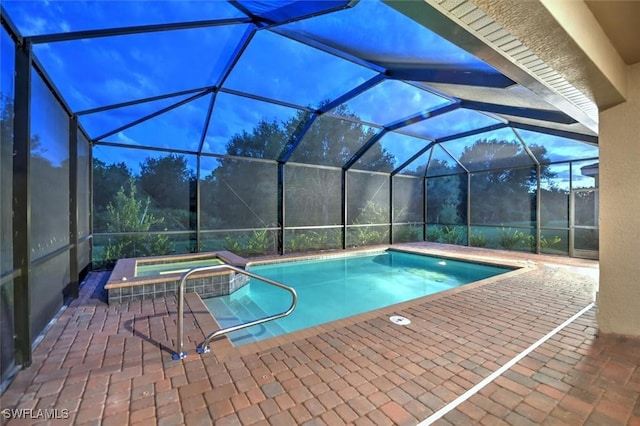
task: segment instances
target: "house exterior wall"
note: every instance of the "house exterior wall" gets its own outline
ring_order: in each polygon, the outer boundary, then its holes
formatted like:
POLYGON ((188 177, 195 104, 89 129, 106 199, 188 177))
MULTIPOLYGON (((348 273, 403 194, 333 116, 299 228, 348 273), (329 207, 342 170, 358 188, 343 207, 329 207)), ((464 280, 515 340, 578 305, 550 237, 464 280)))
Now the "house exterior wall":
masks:
POLYGON ((598 324, 601 332, 640 336, 640 190, 638 186, 640 159, 640 63, 627 67, 627 101, 600 113, 600 217, 600 278, 598 304, 598 324))

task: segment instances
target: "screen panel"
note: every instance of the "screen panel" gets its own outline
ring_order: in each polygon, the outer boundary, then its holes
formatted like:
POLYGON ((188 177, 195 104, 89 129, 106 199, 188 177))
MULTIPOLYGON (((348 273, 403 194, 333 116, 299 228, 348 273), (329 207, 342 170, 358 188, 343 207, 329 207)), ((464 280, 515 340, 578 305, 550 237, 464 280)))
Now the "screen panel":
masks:
POLYGON ((3 27, 0 31, 0 61, 2 65, 0 69, 0 117, 1 121, 0 152, 0 269, 0 276, 13 270, 13 244, 12 240, 13 230, 13 158, 14 142, 13 129, 14 103, 15 94, 14 87, 15 59, 15 45, 3 27))
POLYGON ((340 49, 374 63, 386 65, 402 64, 408 66, 428 63, 437 64, 439 69, 454 69, 460 71, 479 71, 498 74, 492 67, 413 20, 383 2, 373 1, 360 1, 350 8, 337 12, 279 26, 276 30, 288 34, 305 34, 329 46, 340 49))
POLYGON ((508 128, 500 129, 473 135, 459 139, 445 142, 441 145, 458 161, 468 170, 473 171, 480 171, 494 169, 516 167, 535 164, 525 150, 523 145, 514 133, 512 129, 508 128))
POLYGON ((98 145, 93 148, 94 155, 93 168, 93 220, 94 232, 137 232, 160 231, 185 231, 194 228, 196 169, 196 157, 191 155, 127 148, 98 145))
MULTIPOLYGON (((331 116, 325 114, 315 119, 311 126, 305 134, 291 156, 290 161, 309 164, 341 167, 370 139, 377 133, 378 129, 356 122, 331 116)), ((370 151, 378 148, 376 143, 370 151)))
POLYGON ((92 113, 79 115, 79 122, 92 138, 96 139, 112 131, 148 117, 187 99, 195 95, 192 93, 187 95, 173 96, 161 99, 148 101, 92 113))
POLYGON ((31 110, 31 153, 29 175, 31 191, 31 255, 34 260, 69 244, 69 192, 70 188, 69 175, 69 117, 36 71, 32 71, 31 110))
POLYGON ((78 243, 78 254, 77 265, 79 273, 81 273, 92 263, 91 254, 92 239, 87 239, 78 243))
POLYGON ((536 221, 535 188, 535 168, 521 168, 489 172, 472 173, 470 177, 471 225, 491 225, 525 227, 535 227, 536 221))
POLYGON ((385 172, 389 173, 399 167, 425 147, 431 142, 423 139, 394 132, 388 132, 379 139, 353 166, 352 168, 372 171, 385 172))
POLYGON ((433 153, 431 157, 427 171, 427 176, 430 177, 442 175, 458 174, 465 172, 464 168, 439 144, 433 147, 433 153))
POLYGON ((52 258, 31 267, 30 274, 30 290, 31 334, 32 340, 35 340, 62 306, 66 297, 66 288, 71 280, 69 267, 70 261, 70 255, 69 251, 65 251, 52 258))
POLYGON ((424 219, 423 215, 424 197, 424 180, 420 178, 416 178, 399 176, 393 176, 393 223, 423 223, 424 219))
POLYGON ((416 123, 402 128, 402 131, 408 133, 433 139, 437 139, 452 135, 474 130, 500 123, 499 120, 476 111, 461 108, 416 123))
POLYGON ((471 224, 471 246, 484 247, 493 249, 523 251, 526 252, 536 252, 536 228, 504 225, 494 226, 490 226, 471 224))
POLYGON ((569 229, 548 229, 542 228, 541 231, 540 252, 542 253, 567 256, 569 253, 569 229))
POLYGON ((0 285, 0 338, 2 341, 2 345, 0 345, 0 381, 4 382, 10 376, 14 369, 15 363, 15 342, 14 338, 15 334, 14 315, 14 279, 9 279, 0 285))
POLYGON ((588 158, 595 158, 599 156, 599 147, 579 141, 548 134, 519 129, 513 130, 519 134, 532 152, 539 163, 559 162, 563 161, 587 159, 588 158))
POLYGON ((174 232, 151 232, 130 233, 94 234, 92 241, 92 260, 94 269, 112 269, 118 260, 124 258, 132 258, 176 254, 182 254, 196 252, 195 240, 196 234, 192 232, 184 232, 180 233, 174 232))
POLYGON ((325 228, 303 229, 285 229, 284 248, 285 253, 297 253, 324 250, 333 250, 342 249, 343 228, 325 228))
POLYGON ((258 31, 225 82, 223 87, 305 107, 318 108, 330 100, 334 99, 374 76, 374 71, 289 38, 278 35, 270 31, 258 31))
POLYGON ((390 243, 389 238, 389 225, 371 225, 363 226, 357 225, 359 226, 349 226, 347 229, 347 247, 353 248, 356 247, 364 247, 373 245, 386 244, 390 243))
POLYGON ((198 152, 207 113, 212 95, 205 95, 133 126, 106 137, 100 140, 127 145, 180 150, 198 152))
POLYGON ((341 175, 342 171, 338 169, 327 169, 288 165, 285 169, 285 223, 287 227, 340 225, 342 221, 342 215, 341 211, 342 201, 341 193, 342 189, 341 175))
POLYGON ((90 235, 91 197, 91 181, 90 177, 91 171, 90 152, 91 148, 89 142, 79 130, 77 139, 78 143, 77 174, 77 204, 78 210, 77 215, 78 221, 77 225, 78 229, 78 238, 82 238, 90 235))
POLYGON ((277 164, 273 162, 266 162, 227 158, 202 157, 201 161, 200 180, 200 214, 202 230, 227 229, 265 228, 276 227, 278 222, 277 207, 277 164))
POLYGON ((597 188, 599 185, 599 160, 588 160, 584 161, 572 162, 571 173, 571 181, 572 189, 589 188, 597 188))
POLYGON ((372 173, 349 171, 347 174, 347 223, 351 225, 358 224, 386 224, 390 222, 389 213, 389 202, 390 180, 388 175, 384 175, 372 173))
POLYGON ((215 85, 225 69, 228 61, 247 29, 248 25, 224 25, 166 31, 148 32, 38 44, 34 45, 34 52, 52 79, 56 82, 64 98, 74 112, 198 88, 215 85))
POLYGON ((541 210, 541 226, 549 228, 569 228, 569 199, 570 163, 561 163, 547 166, 546 172, 549 176, 541 181, 540 194, 541 210))
POLYGON ((117 1, 117 7, 110 1, 99 1, 88 4, 84 2, 70 1, 57 1, 53 4, 49 4, 38 1, 8 1, 2 3, 7 10, 23 36, 32 36, 46 34, 54 34, 64 32, 115 28, 132 26, 147 25, 231 18, 245 17, 240 11, 229 3, 220 1, 210 2, 156 1, 140 0, 117 1))
POLYGON ((307 121, 309 114, 305 111, 258 100, 248 97, 232 95, 221 91, 216 95, 214 107, 202 150, 203 152, 274 160, 278 158, 285 147, 301 124, 307 121))
POLYGON ((220 251, 225 250, 241 256, 273 255, 277 253, 278 241, 278 231, 274 229, 260 229, 258 230, 230 230, 208 231, 202 232, 200 236, 201 246, 200 251, 220 251))
POLYGON ((394 224, 392 230, 393 228, 393 244, 398 243, 417 242, 424 241, 423 233, 423 226, 416 224, 394 224))
POLYGON ((427 178, 426 201, 426 220, 427 224, 426 233, 427 241, 461 245, 467 244, 467 195, 468 191, 467 182, 467 173, 427 178))
POLYGON ((386 80, 375 86, 338 107, 330 111, 331 114, 342 115, 352 111, 354 115, 358 117, 363 121, 379 125, 386 125, 453 103, 449 99, 442 97, 399 80, 386 80), (381 109, 381 105, 386 106, 381 109))
POLYGON ((466 223, 467 219, 467 174, 459 174, 431 178, 427 178, 426 201, 427 218, 426 219, 428 224, 454 225, 461 225, 466 223))

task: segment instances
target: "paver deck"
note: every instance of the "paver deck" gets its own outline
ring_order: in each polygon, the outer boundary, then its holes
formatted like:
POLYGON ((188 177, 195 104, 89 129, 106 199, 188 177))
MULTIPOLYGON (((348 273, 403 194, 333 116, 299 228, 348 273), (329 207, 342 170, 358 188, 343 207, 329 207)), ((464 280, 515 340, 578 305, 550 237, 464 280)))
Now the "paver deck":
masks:
MULTIPOLYGON (((509 259, 527 267, 518 273, 417 300, 282 337, 235 348, 226 341, 214 342, 212 354, 197 355, 194 348, 210 330, 212 321, 198 297, 190 296, 185 317, 185 345, 189 353, 185 360, 172 361, 176 331, 176 300, 160 299, 109 306, 102 290, 108 273, 91 273, 79 295, 57 319, 34 352, 33 366, 20 372, 1 398, 0 409, 31 409, 31 416, 46 408, 69 414, 67 419, 2 419, 3 424, 200 425, 296 425, 300 424, 415 425, 442 408, 592 302, 598 279, 597 262, 421 243, 402 246, 431 253, 456 253, 478 259, 509 259), (389 322, 390 314, 404 315, 413 321, 406 327, 389 322)), ((610 335, 599 336, 593 307, 434 424, 537 425, 640 425, 640 339, 610 335)))

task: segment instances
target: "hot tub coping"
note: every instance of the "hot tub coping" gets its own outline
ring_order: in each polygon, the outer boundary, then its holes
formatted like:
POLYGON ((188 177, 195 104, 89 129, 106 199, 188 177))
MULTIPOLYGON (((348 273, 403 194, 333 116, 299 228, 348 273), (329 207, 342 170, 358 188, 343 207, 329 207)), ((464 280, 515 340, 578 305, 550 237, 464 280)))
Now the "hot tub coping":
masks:
MULTIPOLYGON (((157 277, 135 277, 137 263, 161 263, 169 261, 174 261, 195 260, 205 258, 217 258, 228 264, 245 269, 248 260, 228 251, 217 251, 215 252, 189 253, 185 254, 173 255, 152 256, 140 258, 124 258, 118 260, 107 282, 104 287, 106 290, 156 283, 157 277)), ((207 276, 222 275, 229 274, 231 271, 224 271, 217 272, 208 272, 207 276)), ((168 274, 164 277, 178 279, 183 274, 177 273, 175 274, 168 274)), ((199 273, 193 276, 198 277, 199 273)))

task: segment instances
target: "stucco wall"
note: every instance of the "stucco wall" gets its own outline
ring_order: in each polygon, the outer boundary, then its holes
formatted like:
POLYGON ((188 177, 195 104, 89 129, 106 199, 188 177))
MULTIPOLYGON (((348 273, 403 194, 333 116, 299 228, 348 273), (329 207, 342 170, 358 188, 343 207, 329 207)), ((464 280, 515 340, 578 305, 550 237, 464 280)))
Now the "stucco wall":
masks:
POLYGON ((598 303, 598 323, 601 332, 640 336, 640 63, 627 67, 627 102, 616 106, 600 113, 600 132, 599 136, 601 184, 600 198, 601 206, 600 229, 600 285, 598 303))

